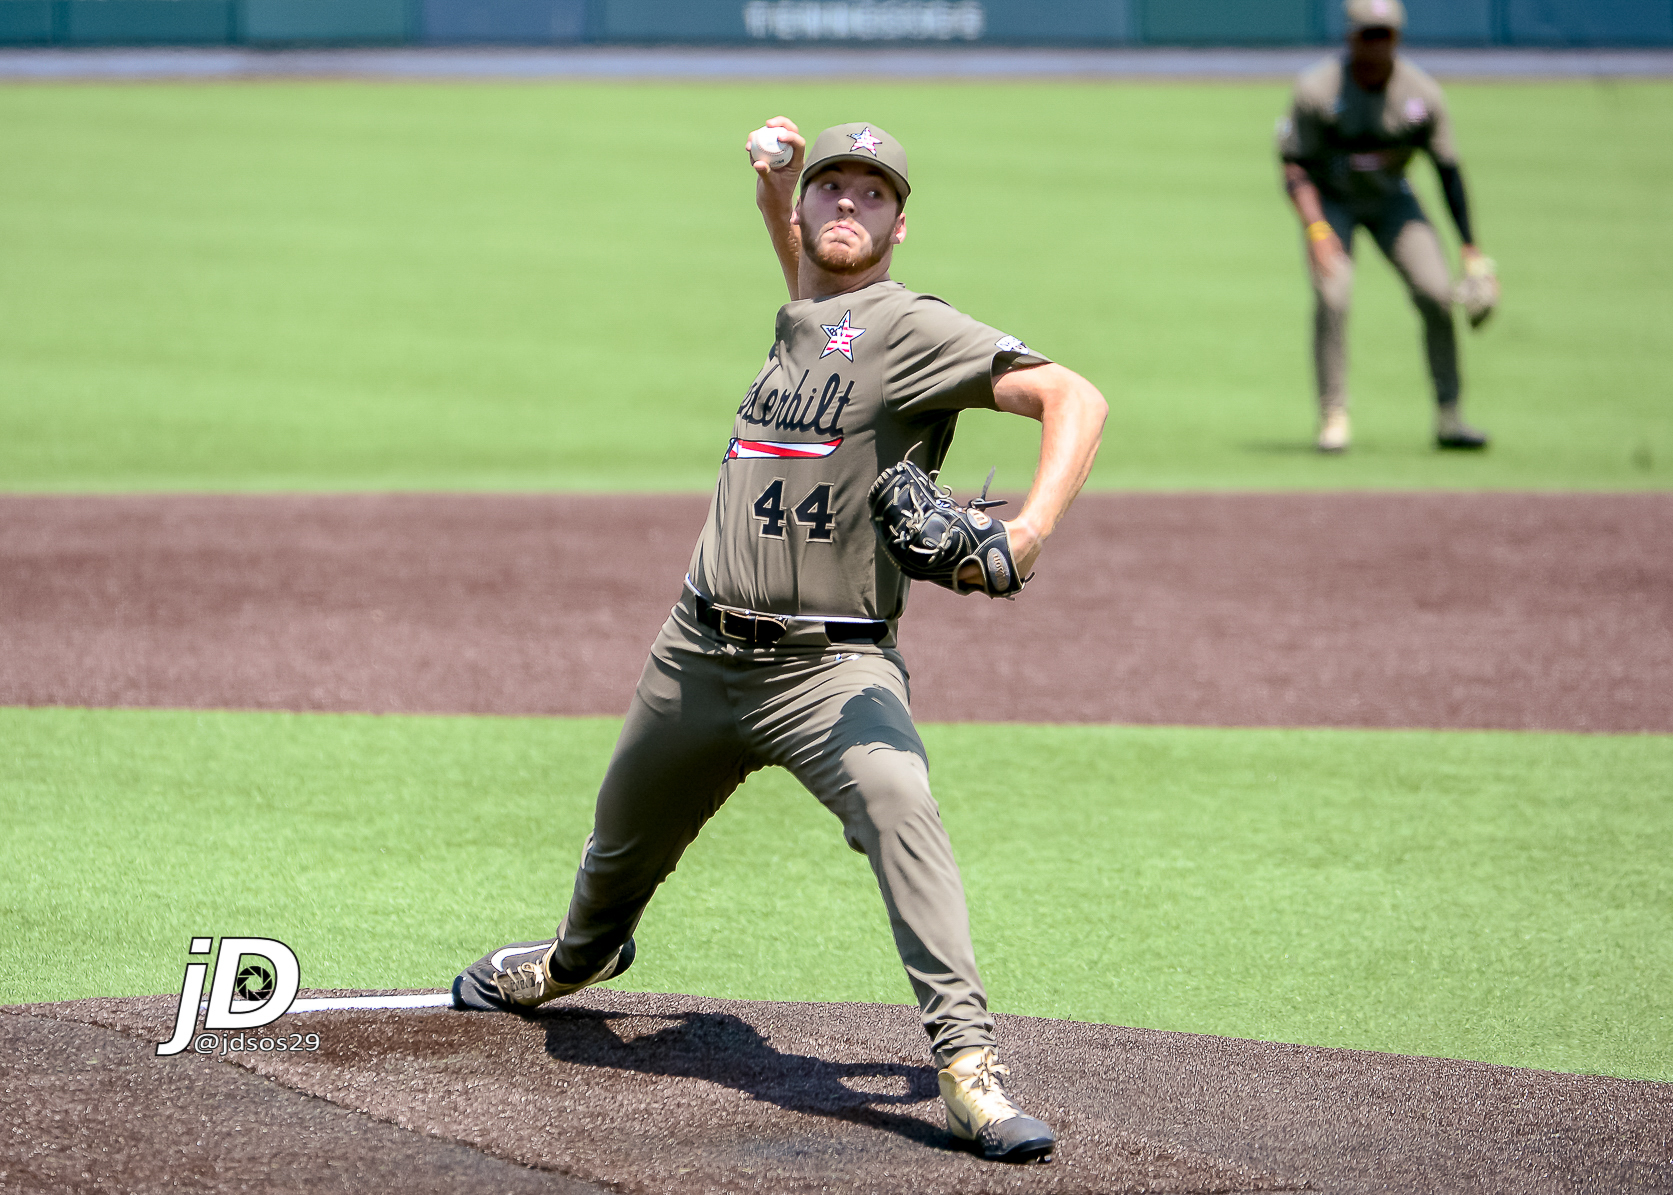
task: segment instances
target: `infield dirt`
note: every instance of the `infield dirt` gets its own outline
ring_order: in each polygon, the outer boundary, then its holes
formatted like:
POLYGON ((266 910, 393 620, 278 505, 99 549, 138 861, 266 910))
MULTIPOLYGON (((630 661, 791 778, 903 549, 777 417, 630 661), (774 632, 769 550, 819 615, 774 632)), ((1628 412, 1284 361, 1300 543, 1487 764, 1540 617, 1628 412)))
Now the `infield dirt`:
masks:
POLYGON ((319 1052, 232 1054, 245 1067, 336 1108, 278 1093, 222 1061, 151 1056, 172 1022, 170 997, 11 1007, 0 1021, 0 1114, 38 1141, 0 1182, 21 1189, 167 1190, 176 1178, 203 1190, 375 1189, 411 1168, 399 1190, 436 1190, 438 1177, 489 1190, 577 1192, 576 1180, 623 1193, 800 1192, 1051 1193, 1309 1191, 1483 1192, 1662 1191, 1673 1189, 1673 1085, 1006 1016, 998 1028, 1019 1100, 1057 1126, 1063 1143, 1050 1166, 1010 1167, 986 1163, 952 1147, 914 1010, 900 1006, 737 1002, 592 990, 530 1017, 440 1010, 307 1013, 286 1018, 267 1032, 318 1032, 319 1052))
MULTIPOLYGON (((1673 732, 1673 494, 1392 493, 1206 494, 1083 494, 1018 602, 1004 604, 916 585, 901 631, 919 719, 1262 726, 1333 726, 1673 732)), ((702 496, 399 495, 0 496, 0 704, 566 715, 622 714, 654 633, 675 600, 707 503, 702 496)))

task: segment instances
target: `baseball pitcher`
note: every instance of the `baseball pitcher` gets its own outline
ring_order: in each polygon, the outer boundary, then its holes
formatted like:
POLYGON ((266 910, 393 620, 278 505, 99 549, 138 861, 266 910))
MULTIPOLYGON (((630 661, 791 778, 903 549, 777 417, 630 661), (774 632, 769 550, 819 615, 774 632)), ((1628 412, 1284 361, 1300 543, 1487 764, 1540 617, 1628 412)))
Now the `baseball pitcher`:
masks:
POLYGON ((1489 437, 1464 423, 1459 414, 1460 382, 1452 303, 1459 302, 1475 327, 1492 313, 1500 291, 1492 262, 1475 246, 1466 194, 1444 96, 1436 81, 1396 52, 1406 17, 1401 0, 1345 0, 1349 28, 1346 55, 1317 63, 1298 78, 1290 114, 1279 123, 1278 137, 1286 188, 1303 226, 1309 271, 1315 295, 1314 351, 1320 421, 1317 448, 1338 453, 1349 447, 1346 332, 1353 278, 1352 248, 1356 227, 1363 226, 1402 277, 1423 322, 1428 365, 1437 405, 1435 440, 1440 449, 1483 449, 1489 437), (1455 289, 1440 241, 1404 175, 1411 158, 1420 148, 1432 158, 1462 244, 1463 279, 1455 289))
POLYGON ((1107 407, 1096 388, 1017 339, 890 279, 891 256, 906 236, 907 152, 873 123, 827 128, 809 150, 792 122, 777 117, 749 140, 760 206, 793 300, 779 310, 767 357, 742 392, 707 518, 678 602, 654 643, 601 788, 570 903, 553 939, 501 947, 456 978, 453 999, 458 1008, 523 1010, 622 974, 634 959, 633 933, 650 899, 702 827, 750 772, 772 765, 788 769, 839 821, 847 843, 870 861, 937 1066, 950 1131, 989 1159, 1020 1162, 1048 1158, 1056 1140, 1048 1125, 1023 1113, 1005 1093, 987 998, 975 961, 960 874, 931 790, 926 752, 912 721, 907 673, 895 642, 912 575, 992 596, 1015 596, 1093 464, 1107 407), (959 507, 929 480, 947 452, 960 411, 973 408, 1011 411, 1042 423, 1042 454, 1032 490, 1013 521, 987 516, 988 502, 959 507))

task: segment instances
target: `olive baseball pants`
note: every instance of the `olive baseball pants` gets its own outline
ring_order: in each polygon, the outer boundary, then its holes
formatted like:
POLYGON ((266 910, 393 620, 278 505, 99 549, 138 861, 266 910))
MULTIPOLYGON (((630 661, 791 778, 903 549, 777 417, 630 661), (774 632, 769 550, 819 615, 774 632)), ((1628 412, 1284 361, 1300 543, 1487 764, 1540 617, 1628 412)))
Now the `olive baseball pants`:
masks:
POLYGON ((907 673, 896 649, 869 645, 757 649, 721 638, 695 620, 688 593, 659 633, 642 675, 597 800, 594 829, 588 839, 553 963, 555 977, 576 980, 597 970, 629 938, 653 894, 709 819, 750 772, 772 764, 786 768, 839 820, 849 846, 865 854, 878 882, 897 946, 939 1062, 964 1048, 993 1044, 993 1022, 976 966, 961 878, 929 784, 925 750, 910 718, 907 673))
POLYGON ((1363 225, 1401 276, 1422 319, 1429 370, 1438 406, 1453 406, 1459 401, 1460 385, 1450 270, 1437 233, 1414 196, 1403 191, 1374 212, 1357 212, 1327 197, 1321 197, 1324 214, 1350 257, 1327 276, 1308 263, 1315 296, 1314 349, 1318 399, 1322 415, 1347 407, 1347 357, 1346 330, 1354 276, 1351 254, 1356 226, 1363 225))

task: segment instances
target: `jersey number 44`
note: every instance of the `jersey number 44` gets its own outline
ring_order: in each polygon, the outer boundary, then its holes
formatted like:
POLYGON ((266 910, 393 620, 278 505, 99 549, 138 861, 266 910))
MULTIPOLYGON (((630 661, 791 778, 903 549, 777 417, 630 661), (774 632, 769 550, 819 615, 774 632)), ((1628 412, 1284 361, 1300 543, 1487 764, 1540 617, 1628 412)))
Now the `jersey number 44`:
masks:
POLYGON ((751 506, 754 516, 760 523, 760 536, 767 538, 784 539, 787 520, 792 520, 806 530, 806 539, 811 542, 833 542, 837 517, 831 510, 832 483, 819 483, 791 510, 787 511, 784 505, 785 479, 776 478, 766 487, 751 506))

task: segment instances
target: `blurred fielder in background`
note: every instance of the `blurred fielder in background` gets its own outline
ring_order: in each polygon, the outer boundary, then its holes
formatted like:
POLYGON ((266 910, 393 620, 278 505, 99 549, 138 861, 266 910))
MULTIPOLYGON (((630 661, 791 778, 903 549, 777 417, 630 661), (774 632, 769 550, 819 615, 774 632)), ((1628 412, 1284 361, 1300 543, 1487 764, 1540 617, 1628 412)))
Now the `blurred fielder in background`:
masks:
POLYGON ((1483 449, 1489 437, 1464 423, 1459 414, 1460 383, 1452 305, 1458 300, 1475 327, 1487 318, 1498 300, 1493 263, 1476 247, 1450 119, 1441 88, 1429 75, 1396 53, 1406 16, 1401 0, 1347 0, 1347 54, 1317 63, 1298 78, 1289 115, 1278 126, 1286 189, 1304 226, 1310 275, 1316 298, 1314 349, 1320 420, 1317 448, 1334 453, 1348 448, 1346 325, 1354 275, 1352 252, 1355 228, 1363 225, 1404 280, 1423 321, 1428 362, 1437 404, 1436 445, 1447 449, 1483 449), (1464 279, 1455 290, 1440 241, 1404 175, 1409 162, 1420 148, 1431 156, 1462 245, 1464 279))

